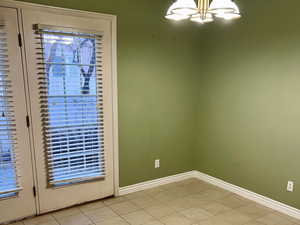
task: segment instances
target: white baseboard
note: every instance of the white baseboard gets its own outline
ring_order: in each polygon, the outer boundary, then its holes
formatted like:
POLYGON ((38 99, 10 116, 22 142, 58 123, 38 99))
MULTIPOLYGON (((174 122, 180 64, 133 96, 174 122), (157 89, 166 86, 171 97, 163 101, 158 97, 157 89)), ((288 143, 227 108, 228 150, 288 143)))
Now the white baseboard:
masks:
POLYGON ((298 209, 272 199, 256 193, 240 187, 229 183, 222 180, 197 171, 194 171, 194 177, 195 177, 201 180, 219 187, 234 193, 251 200, 256 202, 267 207, 280 212, 288 215, 295 218, 300 219, 300 210, 298 209))
POLYGON ((229 183, 220 179, 205 174, 198 171, 191 171, 171 176, 161 178, 144 182, 139 183, 132 185, 119 188, 119 195, 123 195, 156 187, 161 185, 170 183, 184 180, 190 178, 196 178, 229 191, 251 200, 256 202, 267 207, 295 218, 300 219, 300 210, 298 209, 272 199, 240 187, 229 183))
POLYGON ((153 188, 158 186, 175 182, 184 180, 189 178, 193 178, 195 174, 195 172, 194 171, 191 171, 187 172, 174 175, 161 178, 148 181, 139 183, 133 185, 122 187, 119 190, 119 195, 125 195, 131 193, 148 189, 153 188))

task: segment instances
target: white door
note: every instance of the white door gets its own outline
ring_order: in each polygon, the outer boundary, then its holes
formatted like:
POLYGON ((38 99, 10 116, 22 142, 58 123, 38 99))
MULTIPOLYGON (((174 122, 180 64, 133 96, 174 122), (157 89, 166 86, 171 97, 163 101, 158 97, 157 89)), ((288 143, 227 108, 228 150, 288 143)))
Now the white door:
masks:
POLYGON ((46 212, 80 203, 114 195, 113 183, 113 120, 111 63, 112 51, 112 38, 111 21, 92 17, 78 17, 67 13, 63 15, 50 11, 39 11, 27 9, 22 11, 23 29, 25 39, 28 79, 30 96, 31 114, 37 173, 37 190, 39 202, 40 213, 46 212))
POLYGON ((19 29, 18 28, 18 18, 16 9, 0 7, 0 223, 36 214, 35 201, 33 193, 33 180, 30 148, 29 147, 29 133, 26 122, 26 117, 27 113, 26 108, 22 66, 21 51, 18 40, 19 29))

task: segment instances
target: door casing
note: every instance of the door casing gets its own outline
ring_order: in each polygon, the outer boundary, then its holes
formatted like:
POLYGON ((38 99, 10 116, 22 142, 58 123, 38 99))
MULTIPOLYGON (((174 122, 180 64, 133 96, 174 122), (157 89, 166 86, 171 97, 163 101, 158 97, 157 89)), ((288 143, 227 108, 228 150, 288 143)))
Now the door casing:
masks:
POLYGON ((18 33, 20 32, 18 20, 18 14, 17 9, 0 6, 0 19, 6 22, 7 32, 6 36, 8 48, 8 63, 9 67, 8 78, 11 82, 11 86, 13 101, 14 116, 16 132, 16 148, 14 148, 15 154, 17 155, 16 164, 19 173, 16 174, 20 175, 19 181, 21 189, 15 196, 4 198, 0 198, 0 223, 28 216, 36 213, 36 208, 35 199, 33 194, 34 178, 32 172, 32 167, 33 163, 31 152, 29 145, 30 142, 29 137, 30 133, 26 123, 26 116, 27 114, 24 82, 25 72, 22 66, 22 61, 21 46, 18 45, 18 33))
MULTIPOLYGON (((77 17, 84 17, 93 19, 97 20, 106 20, 110 23, 111 37, 111 77, 112 99, 113 108, 112 111, 112 118, 113 124, 112 131, 112 135, 113 167, 113 175, 114 195, 117 196, 119 195, 119 165, 118 130, 118 113, 117 72, 117 18, 115 15, 95 13, 86 11, 77 10, 46 6, 38 4, 19 2, 12 0, 1 0, 0 6, 5 7, 13 8, 18 11, 19 19, 19 23, 22 19, 22 15, 23 11, 28 10, 43 12, 48 13, 52 13, 60 15, 72 16, 77 17)), ((29 87, 28 83, 29 81, 27 76, 24 76, 24 82, 28 85, 25 85, 26 101, 27 106, 30 115, 30 104, 29 87)), ((34 137, 33 131, 31 125, 30 140, 30 144, 31 152, 33 160, 35 160, 35 155, 33 150, 35 146, 33 141, 34 137)), ((25 51, 22 47, 22 58, 24 67, 24 71, 28 71, 26 67, 26 60, 25 51)), ((44 213, 40 209, 38 195, 36 201, 36 214, 44 213)), ((38 187, 36 169, 35 165, 33 169, 34 179, 34 186, 38 187)), ((30 123, 35 122, 30 119, 30 123)), ((24 36, 22 39, 24 44, 24 36)))

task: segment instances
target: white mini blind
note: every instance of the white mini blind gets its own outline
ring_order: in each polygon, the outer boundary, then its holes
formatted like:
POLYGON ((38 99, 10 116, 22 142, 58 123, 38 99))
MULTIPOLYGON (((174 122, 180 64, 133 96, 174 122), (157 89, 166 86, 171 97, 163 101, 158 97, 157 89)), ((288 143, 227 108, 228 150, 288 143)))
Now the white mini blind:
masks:
POLYGON ((17 167, 16 146, 17 142, 16 133, 16 127, 14 113, 14 102, 12 90, 12 84, 9 78, 10 69, 10 65, 8 53, 8 49, 7 34, 5 23, 0 22, 0 198, 9 196, 16 193, 21 190, 19 182, 19 177, 17 171, 17 167))
POLYGON ((39 87, 41 112, 46 160, 47 164, 48 184, 51 186, 68 184, 72 183, 97 179, 105 177, 104 134, 103 112, 102 59, 102 36, 94 33, 73 31, 38 25, 34 27, 36 38, 41 47, 37 49, 39 87))

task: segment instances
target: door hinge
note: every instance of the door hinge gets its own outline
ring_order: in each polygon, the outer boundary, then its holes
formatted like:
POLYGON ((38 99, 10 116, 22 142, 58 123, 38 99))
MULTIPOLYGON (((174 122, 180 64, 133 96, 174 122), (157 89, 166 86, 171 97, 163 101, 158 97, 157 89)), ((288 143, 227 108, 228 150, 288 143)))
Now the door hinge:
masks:
POLYGON ((33 186, 33 194, 35 198, 36 196, 36 188, 37 187, 33 186))
POLYGON ((30 122, 28 114, 26 117, 26 125, 29 129, 30 125, 30 122))
POLYGON ((19 32, 18 37, 19 47, 22 47, 22 37, 20 33, 19 32))

